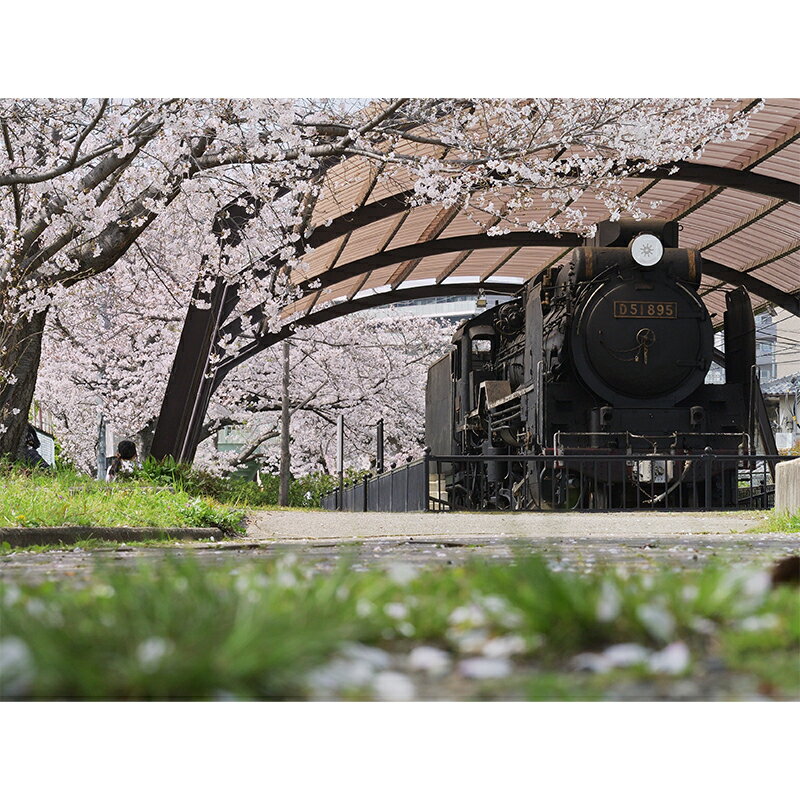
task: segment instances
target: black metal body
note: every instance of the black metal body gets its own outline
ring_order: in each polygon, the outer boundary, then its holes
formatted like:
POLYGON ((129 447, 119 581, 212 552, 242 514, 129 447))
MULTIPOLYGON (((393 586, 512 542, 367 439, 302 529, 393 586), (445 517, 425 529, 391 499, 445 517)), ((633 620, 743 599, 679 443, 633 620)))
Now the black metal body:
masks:
MULTIPOLYGON (((725 385, 704 384, 714 354, 712 322, 697 292, 704 267, 698 252, 677 247, 677 224, 627 221, 601 224, 595 238, 573 252, 570 263, 556 268, 525 285, 513 301, 490 309, 458 327, 450 357, 431 366, 427 390, 427 445, 437 457, 452 456, 446 477, 452 494, 446 501, 459 508, 541 508, 558 479, 530 460, 530 456, 606 458, 601 468, 578 469, 581 491, 599 507, 635 507, 642 483, 655 478, 649 473, 630 468, 630 458, 671 459, 671 470, 658 502, 679 499, 681 507, 733 507, 737 484, 735 470, 699 475, 694 457, 709 452, 738 460, 756 453, 758 385, 754 381, 755 350, 753 317, 749 298, 743 288, 730 293, 725 336, 730 350, 725 385), (631 243, 644 232, 656 236, 665 249, 654 266, 641 266, 632 256, 631 243), (472 469, 461 457, 483 457, 481 469, 472 469), (586 491, 584 479, 602 484, 602 491, 586 491)), ((774 455, 770 431, 760 426, 765 451, 774 455)), ((567 483, 577 477, 566 469, 567 483)))

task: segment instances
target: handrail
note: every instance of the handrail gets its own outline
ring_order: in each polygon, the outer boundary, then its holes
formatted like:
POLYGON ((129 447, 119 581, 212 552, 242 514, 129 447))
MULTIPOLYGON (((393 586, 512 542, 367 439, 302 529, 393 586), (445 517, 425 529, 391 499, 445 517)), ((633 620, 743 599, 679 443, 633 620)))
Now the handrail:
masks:
POLYGON ((706 451, 701 453, 681 454, 634 453, 558 453, 511 455, 439 455, 426 453, 423 458, 363 479, 340 492, 337 488, 322 498, 323 507, 330 510, 383 511, 504 510, 514 511, 615 510, 693 510, 706 509, 769 508, 774 502, 773 464, 793 456, 706 451))

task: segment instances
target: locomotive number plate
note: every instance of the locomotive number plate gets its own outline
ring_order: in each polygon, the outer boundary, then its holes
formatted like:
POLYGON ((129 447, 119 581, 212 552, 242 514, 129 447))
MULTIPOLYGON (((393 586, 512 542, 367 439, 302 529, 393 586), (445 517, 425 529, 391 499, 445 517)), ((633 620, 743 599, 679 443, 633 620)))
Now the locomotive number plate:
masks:
POLYGON ((614 301, 613 314, 615 318, 640 318, 677 319, 677 302, 614 301))

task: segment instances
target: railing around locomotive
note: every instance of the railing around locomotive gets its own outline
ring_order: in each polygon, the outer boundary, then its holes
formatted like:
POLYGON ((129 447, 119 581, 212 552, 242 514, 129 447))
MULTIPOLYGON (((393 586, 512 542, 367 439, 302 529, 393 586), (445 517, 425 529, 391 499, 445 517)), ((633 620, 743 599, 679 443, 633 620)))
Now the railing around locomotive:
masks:
POLYGON ((322 507, 331 510, 368 511, 594 511, 641 510, 666 511, 766 509, 774 506, 774 464, 790 456, 747 456, 706 452, 692 455, 637 455, 581 454, 574 455, 454 456, 426 455, 423 459, 371 478, 367 477, 340 493, 338 488, 323 498, 322 507))
POLYGON ((428 464, 425 458, 399 468, 371 477, 367 477, 343 490, 335 489, 322 498, 322 507, 329 510, 362 511, 388 511, 397 512, 430 510, 429 501, 428 464))
POLYGON ((689 455, 582 454, 507 456, 429 456, 430 508, 434 510, 568 511, 617 510, 707 510, 764 509, 774 506, 774 483, 770 466, 785 457, 775 456, 744 457, 737 454, 706 453, 689 455))

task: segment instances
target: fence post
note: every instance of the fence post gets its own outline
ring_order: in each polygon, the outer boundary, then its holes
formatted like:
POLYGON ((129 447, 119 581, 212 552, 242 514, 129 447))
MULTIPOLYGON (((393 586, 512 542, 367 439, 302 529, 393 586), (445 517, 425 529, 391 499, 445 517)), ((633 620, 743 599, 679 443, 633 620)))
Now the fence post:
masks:
POLYGON ((369 476, 365 475, 363 478, 363 510, 364 512, 368 511, 368 496, 369 476))
POLYGON ((376 469, 379 474, 384 473, 384 421, 382 417, 377 423, 376 442, 376 469))
POLYGON ((423 460, 424 466, 424 473, 423 478, 424 482, 423 487, 424 506, 423 511, 430 511, 430 461, 431 449, 427 446, 424 450, 423 460))
POLYGON ((705 496, 704 502, 705 502, 704 510, 711 510, 712 504, 712 466, 713 452, 711 447, 705 447, 703 456, 704 462, 705 496))

